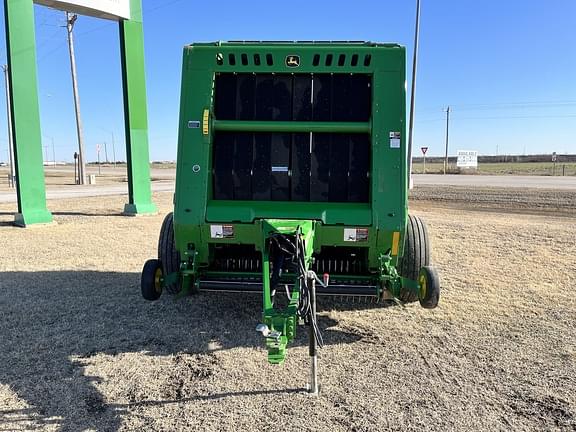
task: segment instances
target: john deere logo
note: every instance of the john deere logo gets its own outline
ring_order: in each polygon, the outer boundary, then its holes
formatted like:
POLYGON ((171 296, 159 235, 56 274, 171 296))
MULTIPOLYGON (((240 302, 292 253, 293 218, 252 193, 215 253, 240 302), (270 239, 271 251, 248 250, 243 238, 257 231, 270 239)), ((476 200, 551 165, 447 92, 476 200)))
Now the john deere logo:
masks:
POLYGON ((297 55, 288 55, 286 58, 286 66, 289 67, 299 67, 300 65, 300 57, 297 55))

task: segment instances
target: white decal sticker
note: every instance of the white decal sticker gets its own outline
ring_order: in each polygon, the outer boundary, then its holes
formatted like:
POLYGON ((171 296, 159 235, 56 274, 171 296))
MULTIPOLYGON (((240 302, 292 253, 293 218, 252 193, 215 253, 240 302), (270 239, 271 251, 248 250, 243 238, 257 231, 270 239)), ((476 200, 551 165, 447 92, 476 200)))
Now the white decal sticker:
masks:
POLYGON ((390 148, 400 148, 401 144, 401 133, 392 131, 389 133, 390 143, 390 148))
POLYGON ((344 241, 355 242, 368 241, 368 228, 344 228, 344 241))
POLYGON ((350 241, 355 242, 356 240, 356 229, 345 228, 344 231, 344 241, 350 241))
POLYGON ((223 226, 221 225, 211 225, 210 228, 211 234, 211 238, 223 238, 223 226))
POLYGON ((211 238, 219 239, 232 238, 234 237, 234 229, 233 225, 210 225, 211 238))

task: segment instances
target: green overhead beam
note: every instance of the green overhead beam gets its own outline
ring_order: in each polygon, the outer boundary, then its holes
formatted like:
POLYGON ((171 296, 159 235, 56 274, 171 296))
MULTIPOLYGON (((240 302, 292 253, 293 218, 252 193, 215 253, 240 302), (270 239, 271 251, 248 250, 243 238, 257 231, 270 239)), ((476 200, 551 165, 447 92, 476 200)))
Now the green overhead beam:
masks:
POLYGON ((18 212, 15 216, 15 225, 22 226, 52 222, 52 214, 47 210, 41 138, 37 83, 34 14, 32 1, 12 0, 4 0, 7 52, 10 80, 11 111, 13 122, 13 136, 17 184, 18 212))
POLYGON ((227 120, 213 120, 213 130, 220 131, 247 132, 261 132, 300 133, 370 133, 371 129, 370 122, 341 122, 337 123, 333 122, 293 121, 249 121, 227 120))
POLYGON ((129 186, 129 202, 125 205, 124 212, 130 215, 156 213, 157 209, 151 198, 150 172, 145 77, 144 48, 142 14, 142 5, 140 0, 130 0, 131 20, 120 20, 120 34, 124 101, 127 159, 129 186))

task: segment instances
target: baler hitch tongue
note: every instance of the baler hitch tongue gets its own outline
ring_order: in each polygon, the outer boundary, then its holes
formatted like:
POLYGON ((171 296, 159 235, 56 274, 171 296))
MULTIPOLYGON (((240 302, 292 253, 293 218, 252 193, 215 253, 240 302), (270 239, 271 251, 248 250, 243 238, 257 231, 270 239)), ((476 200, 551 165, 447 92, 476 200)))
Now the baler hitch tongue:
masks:
POLYGON ((311 377, 308 391, 313 394, 318 394, 317 371, 317 346, 322 346, 322 339, 316 317, 316 281, 323 283, 310 268, 312 261, 315 222, 307 220, 262 220, 263 239, 262 252, 263 320, 256 328, 266 339, 269 364, 282 364, 285 359, 287 345, 295 338, 298 318, 302 318, 309 326, 309 352, 311 359, 311 377), (292 291, 287 290, 288 304, 283 309, 275 306, 276 285, 278 285, 285 267, 289 269, 290 273, 294 275, 292 291))
POLYGON ((258 324, 256 328, 256 331, 261 332, 263 336, 267 338, 271 338, 277 341, 279 341, 281 334, 280 332, 276 331, 270 331, 270 330, 266 324, 258 324))

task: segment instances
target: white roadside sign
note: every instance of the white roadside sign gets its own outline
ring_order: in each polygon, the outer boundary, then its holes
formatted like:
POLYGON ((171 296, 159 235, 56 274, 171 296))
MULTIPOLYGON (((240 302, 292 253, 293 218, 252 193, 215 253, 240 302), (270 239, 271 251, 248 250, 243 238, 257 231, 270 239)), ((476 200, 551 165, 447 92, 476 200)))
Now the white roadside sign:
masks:
POLYGON ((458 150, 457 155, 457 167, 464 168, 477 168, 477 158, 478 152, 474 150, 458 150))
POLYGON ((122 19, 130 19, 130 0, 70 0, 66 1, 50 0, 34 0, 34 3, 70 12, 96 17, 115 20, 122 19))

